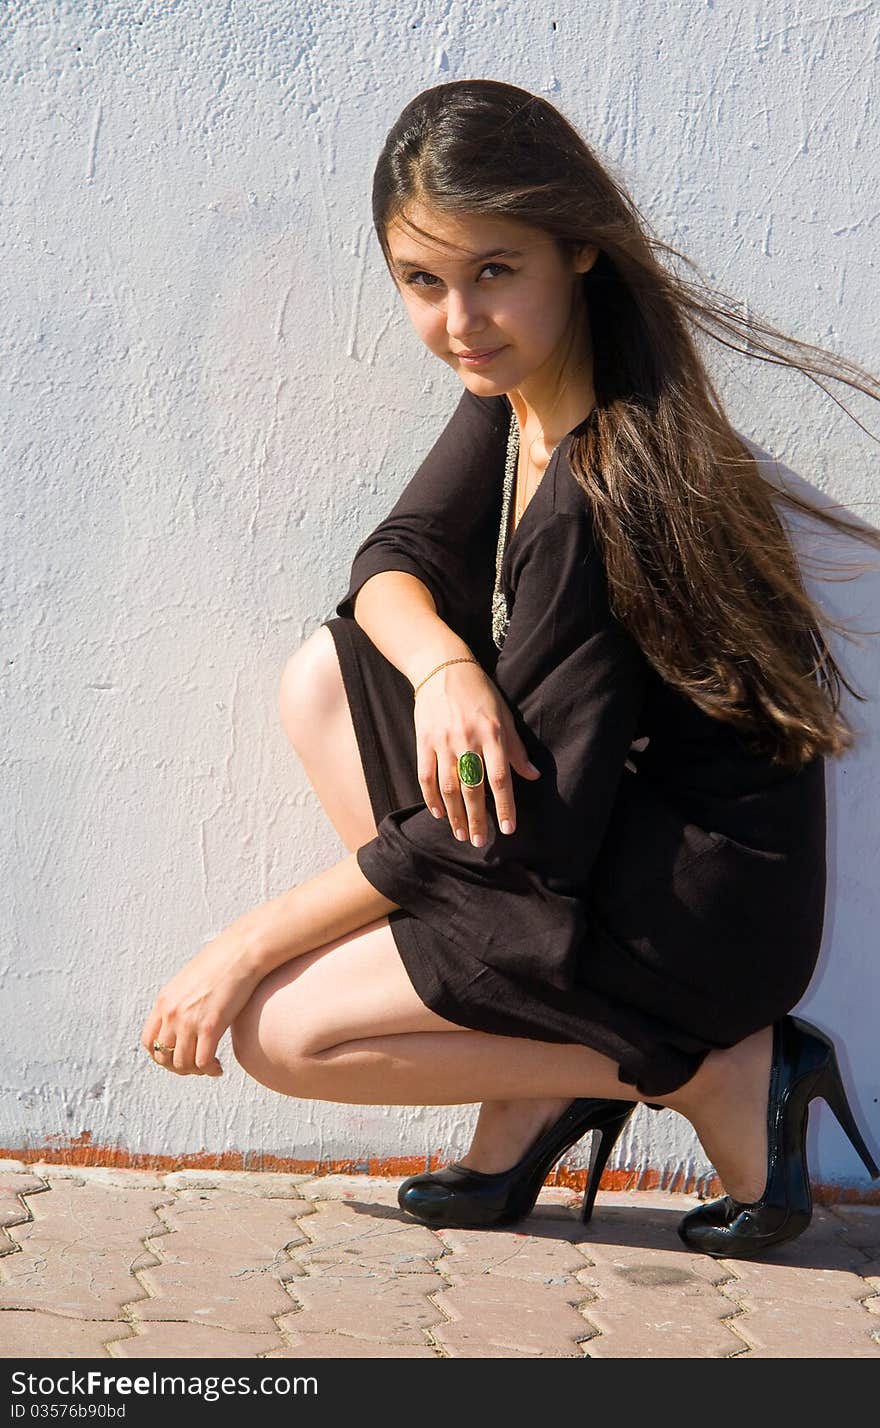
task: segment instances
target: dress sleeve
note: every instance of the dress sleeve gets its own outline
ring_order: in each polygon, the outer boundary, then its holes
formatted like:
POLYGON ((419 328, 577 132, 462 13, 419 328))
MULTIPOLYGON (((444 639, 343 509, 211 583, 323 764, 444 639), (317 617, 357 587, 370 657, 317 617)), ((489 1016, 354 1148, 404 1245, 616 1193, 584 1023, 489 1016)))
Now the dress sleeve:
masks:
POLYGON ((511 836, 499 832, 491 789, 486 788, 488 843, 481 849, 455 839, 447 819, 436 820, 422 802, 389 812, 379 823, 376 836, 356 851, 361 871, 384 895, 489 965, 567 990, 573 983, 578 948, 586 929, 585 906, 593 864, 603 840, 629 750, 639 724, 649 667, 641 650, 610 612, 604 571, 585 504, 584 514, 555 513, 534 527, 519 528, 510 550, 508 631, 492 677, 509 706, 530 757, 541 771, 540 779, 515 778, 516 830, 511 836))
POLYGON ((501 499, 499 469, 503 470, 509 415, 503 398, 479 398, 465 388, 449 421, 388 514, 357 548, 351 569, 349 589, 335 608, 338 616, 353 618, 354 597, 367 579, 381 571, 398 570, 417 576, 431 591, 439 617, 458 631, 472 613, 468 593, 473 587, 473 572, 491 522, 497 522, 501 499))

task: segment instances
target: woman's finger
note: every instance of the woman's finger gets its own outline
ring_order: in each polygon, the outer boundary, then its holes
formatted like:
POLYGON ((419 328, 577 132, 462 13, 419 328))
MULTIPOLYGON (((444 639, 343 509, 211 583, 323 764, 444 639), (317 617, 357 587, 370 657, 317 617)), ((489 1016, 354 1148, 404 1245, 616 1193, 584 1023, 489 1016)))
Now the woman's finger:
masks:
POLYGON ((215 1054, 217 1039, 213 1034, 201 1033, 197 1038, 192 1035, 175 1035, 170 1033, 156 1035, 149 1048, 156 1063, 179 1075, 191 1075, 195 1074, 217 1076, 223 1074, 223 1068, 215 1054), (153 1050, 154 1043, 166 1049, 153 1050))
POLYGON ((147 1044, 147 1048, 151 1054, 160 1058, 173 1056, 176 1039, 171 1029, 159 1021, 154 1034, 147 1044))
POLYGON ((420 749, 417 761, 417 775, 419 783, 426 805, 436 817, 443 817, 445 812, 444 804, 440 792, 437 774, 437 756, 435 750, 430 750, 423 755, 420 749))
POLYGON ((462 783, 461 787, 463 800, 467 815, 469 837, 474 846, 480 847, 485 845, 487 833, 487 820, 485 790, 485 774, 483 783, 476 788, 462 783))
POLYGON ((440 790, 454 836, 461 841, 467 840, 469 821, 462 794, 462 787, 458 771, 458 760, 453 756, 447 756, 440 768, 440 790))
MULTIPOLYGON (((482 766, 480 783, 475 785, 462 781, 456 764, 456 772, 461 798, 467 821, 466 832, 474 846, 481 847, 485 845, 487 837, 486 787, 485 766, 482 754, 478 754, 482 766)), ((472 743, 468 749, 473 752, 477 752, 472 743)))
POLYGON ((195 1051, 195 1065, 198 1073, 207 1075, 216 1076, 222 1074, 222 1067, 216 1055, 218 1037, 213 1032, 203 1031, 198 1035, 195 1051))
POLYGON ((156 1041, 162 1042, 159 1034, 161 1027, 161 1017, 154 1008, 150 1013, 144 1025, 141 1035, 141 1046, 152 1055, 153 1045, 156 1041))
MULTIPOLYGON (((162 1056, 162 1061, 169 1069, 173 1069, 179 1075, 191 1074, 194 1062, 195 1040, 193 1033, 179 1030, 171 1039, 174 1045, 174 1049, 170 1059, 166 1056, 162 1056)), ((162 1041, 167 1046, 172 1042, 162 1041)))
POLYGON ((167 1033, 164 1040, 160 1029, 149 1046, 150 1055, 155 1064, 169 1070, 173 1070, 173 1060, 175 1052, 174 1037, 167 1033))
POLYGON ((484 754, 484 760, 487 780, 491 789, 498 825, 502 833, 510 834, 515 831, 516 817, 513 787, 509 764, 503 746, 498 744, 484 754))

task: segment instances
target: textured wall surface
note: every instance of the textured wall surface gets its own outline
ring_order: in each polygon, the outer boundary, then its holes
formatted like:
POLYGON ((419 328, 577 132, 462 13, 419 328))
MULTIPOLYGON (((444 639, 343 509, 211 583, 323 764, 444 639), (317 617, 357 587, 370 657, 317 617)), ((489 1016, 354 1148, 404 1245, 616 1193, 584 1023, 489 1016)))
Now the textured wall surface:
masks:
MULTIPOLYGON (((782 329, 876 368, 878 15, 874 7, 816 0, 584 3, 261 0, 261 4, 9 0, 0 18, 2 329, 2 704, 3 854, 0 1149, 96 1147, 131 1155, 257 1152, 286 1157, 363 1159, 463 1151, 476 1107, 358 1107, 280 1098, 248 1079, 222 1041, 222 1079, 163 1076, 138 1045, 142 1022, 161 984, 232 919, 346 855, 277 722, 277 684, 286 657, 334 611, 357 543, 386 512, 458 400, 458 379, 418 344, 385 272, 368 212, 372 167, 388 127, 415 92, 448 78, 503 78, 550 97, 601 152, 661 236, 694 259, 706 277, 782 329)), ((844 704, 862 737, 857 749, 829 768, 829 905, 821 963, 801 1010, 841 1039, 841 1064, 869 1140, 880 1144, 880 1069, 877 1062, 878 642, 835 646, 849 679, 874 702, 844 704)), ((877 445, 809 380, 714 346, 709 357, 736 426, 806 483, 876 524, 877 445)), ((685 1120, 641 1111, 616 1163, 701 1173, 706 1164, 685 1120)), ((826 1107, 816 1103, 809 1133, 814 1175, 861 1186, 865 1175, 826 1107)), ((821 585, 825 606, 839 618, 876 626, 878 581, 821 585)), ((831 389, 876 432, 877 406, 840 386, 831 389)))

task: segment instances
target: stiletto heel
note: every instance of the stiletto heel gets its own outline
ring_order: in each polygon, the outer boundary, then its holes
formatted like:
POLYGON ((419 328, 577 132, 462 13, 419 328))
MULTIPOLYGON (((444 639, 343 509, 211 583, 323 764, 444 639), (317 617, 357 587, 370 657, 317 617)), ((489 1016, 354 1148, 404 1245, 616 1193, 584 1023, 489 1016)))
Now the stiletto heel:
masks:
POLYGON ((812 1197, 806 1155, 806 1134, 810 1103, 817 1095, 826 1100, 873 1179, 880 1174, 853 1117, 843 1087, 833 1043, 821 1031, 800 1018, 787 1015, 773 1025, 773 1048, 768 1099, 768 1174, 762 1197, 748 1204, 728 1196, 690 1211, 679 1224, 679 1235, 687 1246, 718 1258, 755 1258, 767 1249, 796 1237, 808 1227, 812 1214, 812 1197))
POLYGON ((422 1172, 406 1179, 398 1189, 399 1206, 429 1227, 485 1228, 513 1223, 529 1214, 554 1163, 589 1130, 594 1132, 587 1183, 581 1214, 582 1221, 589 1221, 602 1172, 614 1145, 638 1103, 581 1097, 571 1102, 559 1118, 541 1134, 513 1168, 498 1173, 482 1173, 454 1162, 435 1172, 422 1172))
POLYGON ((871 1177, 876 1178, 880 1177, 880 1170, 874 1161, 857 1125, 847 1099, 843 1085, 835 1052, 832 1046, 830 1062, 818 1091, 822 1095, 871 1177))
POLYGON ((592 1140, 587 1183, 580 1216, 582 1223, 587 1223, 591 1218, 596 1196, 604 1169, 613 1148, 631 1115, 634 1107, 630 1106, 619 1115, 611 1117, 604 1125, 594 1130, 592 1140))

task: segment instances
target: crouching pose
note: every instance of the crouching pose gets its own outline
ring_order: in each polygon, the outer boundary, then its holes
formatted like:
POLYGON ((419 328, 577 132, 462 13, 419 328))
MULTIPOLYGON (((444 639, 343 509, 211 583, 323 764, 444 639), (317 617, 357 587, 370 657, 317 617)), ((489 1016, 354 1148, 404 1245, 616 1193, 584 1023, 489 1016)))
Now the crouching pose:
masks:
POLYGON ((588 1219, 605 1162, 638 1102, 689 1118, 727 1194, 686 1214, 679 1229, 687 1245, 724 1258, 758 1254, 806 1229, 812 1205, 803 1134, 811 1100, 827 1100, 872 1177, 879 1172, 849 1110, 831 1040, 791 1011, 809 986, 822 940, 826 885, 825 759, 841 755, 854 740, 832 694, 840 678, 777 506, 786 505, 880 545, 880 538, 770 484, 726 417, 697 347, 703 333, 760 359, 833 375, 876 398, 880 383, 852 364, 746 320, 731 301, 678 275, 629 198, 569 122, 544 99, 498 81, 471 80, 435 86, 410 101, 388 135, 373 176, 373 221, 389 274, 419 339, 461 384, 448 422, 385 518, 355 551, 348 594, 286 663, 279 692, 282 724, 349 855, 331 869, 245 914, 190 961, 161 991, 143 1026, 143 1044, 159 1065, 179 1074, 220 1075, 217 1044, 228 1028, 236 1058, 254 1079, 285 1096, 377 1105, 481 1103, 474 1139, 463 1159, 400 1184, 401 1209, 429 1226, 506 1225, 528 1214, 550 1169, 581 1136, 594 1132, 582 1217, 588 1219))

